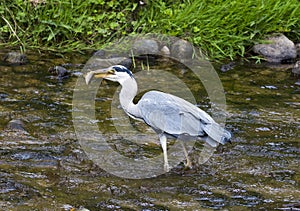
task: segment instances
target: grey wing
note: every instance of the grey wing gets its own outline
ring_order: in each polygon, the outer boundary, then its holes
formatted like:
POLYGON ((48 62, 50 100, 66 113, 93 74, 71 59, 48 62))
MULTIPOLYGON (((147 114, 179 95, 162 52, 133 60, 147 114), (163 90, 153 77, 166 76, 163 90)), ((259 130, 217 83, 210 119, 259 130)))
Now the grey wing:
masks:
POLYGON ((140 111, 140 113, 145 122, 156 130, 163 131, 169 134, 177 136, 180 135, 198 136, 202 136, 206 134, 204 130, 204 124, 215 121, 206 113, 192 104, 178 97, 168 94, 156 91, 151 91, 146 93, 138 103, 137 105, 140 111))

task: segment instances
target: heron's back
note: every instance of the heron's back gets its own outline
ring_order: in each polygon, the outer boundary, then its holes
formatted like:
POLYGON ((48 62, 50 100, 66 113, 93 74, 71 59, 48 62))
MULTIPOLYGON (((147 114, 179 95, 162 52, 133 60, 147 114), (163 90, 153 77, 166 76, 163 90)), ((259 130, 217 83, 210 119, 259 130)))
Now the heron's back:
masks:
POLYGON ((205 122, 209 122, 213 121, 211 117, 203 111, 187 101, 173 95, 172 95, 157 91, 151 91, 146 93, 138 103, 137 105, 140 110, 141 115, 145 122, 156 130, 160 130, 173 135, 187 134, 191 136, 200 136, 204 135, 201 121, 205 122))
POLYGON ((183 137, 187 138, 200 137, 208 135, 212 139, 218 142, 223 144, 226 140, 232 138, 229 132, 225 130, 218 124, 204 111, 187 101, 183 99, 170 94, 165 93, 157 91, 151 91, 144 94, 144 95, 138 103, 137 106, 140 111, 141 116, 146 123, 151 126, 154 130, 164 132, 175 137, 183 137))

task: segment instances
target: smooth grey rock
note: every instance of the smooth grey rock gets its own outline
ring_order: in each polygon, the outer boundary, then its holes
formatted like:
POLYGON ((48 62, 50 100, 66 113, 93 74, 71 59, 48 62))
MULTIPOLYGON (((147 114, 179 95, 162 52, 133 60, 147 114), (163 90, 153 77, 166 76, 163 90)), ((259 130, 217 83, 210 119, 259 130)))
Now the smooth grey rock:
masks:
POLYGON ((105 50, 98 50, 92 55, 100 58, 105 58, 106 53, 105 50))
POLYGON ((150 39, 137 39, 133 44, 132 49, 134 53, 137 57, 139 55, 152 54, 159 54, 159 45, 156 40, 150 39))
POLYGON ((181 59, 191 59, 193 55, 193 47, 188 41, 180 39, 181 40, 179 40, 172 44, 171 49, 171 55, 176 58, 181 59))
POLYGON ((7 125, 7 128, 11 130, 15 130, 26 131, 24 127, 24 123, 20 120, 18 119, 14 119, 10 121, 9 121, 7 125))
POLYGON ((105 58, 93 57, 87 64, 85 67, 86 68, 106 68, 115 65, 122 65, 130 69, 131 65, 132 65, 132 61, 130 58, 126 57, 121 57, 105 58))
POLYGON ((265 40, 268 43, 254 45, 253 50, 256 53, 260 55, 265 58, 268 62, 273 63, 278 63, 286 61, 295 59, 297 55, 296 50, 295 44, 285 36, 282 34, 276 34, 278 35, 271 36, 265 40))
POLYGON ((27 56, 26 55, 19 52, 10 52, 6 54, 3 59, 4 62, 8 62, 8 63, 16 65, 20 65, 27 64, 28 62, 27 56))
POLYGON ((119 61, 119 65, 122 65, 129 69, 131 69, 133 63, 131 58, 127 58, 125 59, 120 62, 119 61))

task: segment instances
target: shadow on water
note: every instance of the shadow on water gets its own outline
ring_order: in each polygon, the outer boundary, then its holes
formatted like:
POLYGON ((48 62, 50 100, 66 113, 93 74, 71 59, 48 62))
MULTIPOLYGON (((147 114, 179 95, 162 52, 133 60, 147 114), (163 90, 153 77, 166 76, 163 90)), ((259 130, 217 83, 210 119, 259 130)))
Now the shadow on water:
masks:
MULTIPOLYGON (((237 65, 233 70, 219 74, 226 93, 227 105, 227 126, 235 135, 232 145, 219 146, 215 153, 205 164, 196 165, 203 143, 196 143, 190 155, 194 163, 194 169, 184 169, 183 162, 166 174, 150 179, 135 180, 119 178, 108 173, 89 161, 78 142, 75 135, 72 120, 72 98, 77 76, 59 82, 55 77, 49 77, 48 68, 63 63, 84 63, 89 59, 79 55, 61 57, 29 53, 30 64, 20 66, 0 65, 0 201, 0 210, 48 210, 69 210, 73 207, 84 207, 90 210, 200 210, 223 209, 237 210, 260 209, 265 210, 276 209, 283 210, 300 209, 299 165, 300 115, 300 88, 296 85, 288 70, 278 69, 260 65, 237 65), (11 119, 20 119, 24 122, 26 130, 11 130, 5 126, 11 119)), ((117 134, 110 115, 110 106, 117 84, 104 82, 96 97, 96 108, 98 124, 111 147, 129 158, 150 157, 162 152, 154 134, 150 132, 142 138, 146 144, 139 144, 117 134)), ((211 112, 208 98, 199 81, 191 74, 169 63, 163 63, 152 68, 169 70, 188 85, 202 109, 211 112)), ((141 130, 148 130, 142 123, 131 122, 141 130)))

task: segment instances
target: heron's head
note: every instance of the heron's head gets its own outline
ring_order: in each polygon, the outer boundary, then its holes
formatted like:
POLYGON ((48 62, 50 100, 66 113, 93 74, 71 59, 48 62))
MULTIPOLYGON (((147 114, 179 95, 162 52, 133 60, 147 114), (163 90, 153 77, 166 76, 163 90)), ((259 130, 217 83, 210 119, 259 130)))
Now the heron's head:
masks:
POLYGON ((86 84, 89 84, 94 76, 96 78, 101 78, 106 79, 111 81, 115 81, 121 83, 129 78, 133 78, 133 74, 132 73, 129 69, 124 66, 120 65, 115 65, 107 68, 101 69, 100 69, 93 71, 88 72, 85 76, 86 84))
POLYGON ((228 142, 229 143, 231 143, 232 136, 231 132, 228 131, 224 129, 224 133, 222 139, 222 141, 224 144, 228 142))

